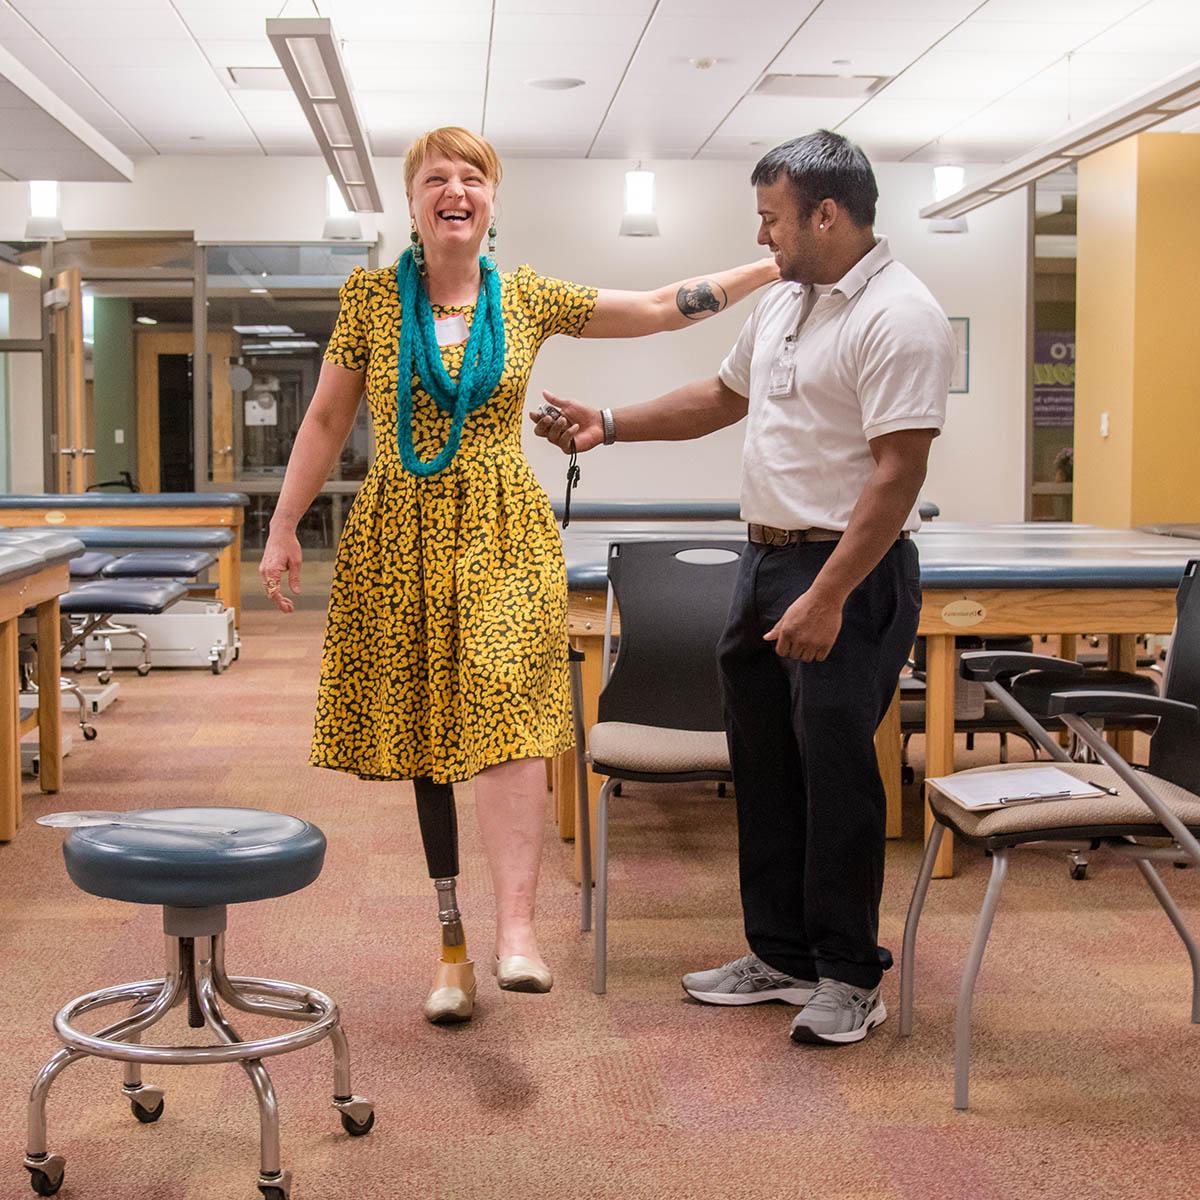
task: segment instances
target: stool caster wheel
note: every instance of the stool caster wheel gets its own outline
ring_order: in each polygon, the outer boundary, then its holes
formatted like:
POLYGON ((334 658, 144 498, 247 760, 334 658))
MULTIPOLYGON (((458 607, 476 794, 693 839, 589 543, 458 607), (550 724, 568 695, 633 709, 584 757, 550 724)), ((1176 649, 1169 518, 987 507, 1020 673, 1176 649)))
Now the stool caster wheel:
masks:
POLYGON ((341 1122, 344 1129, 351 1137, 358 1137, 366 1135, 373 1127, 375 1120, 375 1115, 372 1110, 364 1121, 358 1122, 345 1113, 341 1113, 341 1122))
POLYGON ((81 728, 82 735, 86 741, 92 741, 96 739, 98 732, 94 726, 85 723, 81 728))
POLYGON ((163 1114, 165 1103, 163 1093, 160 1089, 143 1087, 134 1095, 130 1097, 130 1106, 132 1114, 140 1123, 149 1124, 156 1123, 163 1114))
POLYGON ((277 1176, 270 1178, 260 1176, 257 1186, 265 1200, 290 1200, 292 1179, 290 1171, 283 1171, 277 1176))
POLYGON ((151 668, 151 664, 143 663, 137 666, 136 670, 139 677, 146 677, 150 672, 151 668))
POLYGON ((335 1099, 332 1105, 339 1110, 343 1128, 351 1137, 360 1137, 365 1135, 373 1128, 375 1117, 372 1103, 364 1098, 356 1095, 343 1100, 335 1099))
POLYGON ((24 1165, 30 1173, 30 1183, 34 1192, 40 1196, 49 1196, 57 1194, 63 1183, 65 1167, 65 1159, 58 1155, 50 1155, 35 1164, 27 1160, 24 1165))
POLYGON ((112 676, 111 672, 107 671, 103 671, 97 674, 98 682, 103 685, 106 685, 111 682, 112 676))
POLYGON ((906 765, 901 767, 901 781, 903 786, 911 786, 915 781, 915 770, 910 766, 906 765))
POLYGON ((1070 866, 1070 879, 1077 881, 1082 881, 1087 879, 1088 863, 1077 863, 1070 866))

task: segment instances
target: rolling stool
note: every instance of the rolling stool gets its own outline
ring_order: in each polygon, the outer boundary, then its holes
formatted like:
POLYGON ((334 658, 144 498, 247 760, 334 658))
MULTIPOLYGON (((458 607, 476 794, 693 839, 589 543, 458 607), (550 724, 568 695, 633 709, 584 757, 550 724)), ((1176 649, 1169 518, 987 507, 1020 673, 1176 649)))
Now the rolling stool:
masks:
POLYGON ((95 895, 140 904, 162 905, 166 940, 167 976, 93 991, 68 1003, 53 1020, 64 1047, 40 1070, 29 1097, 26 1165, 36 1194, 55 1195, 63 1183, 65 1158, 47 1153, 45 1106, 51 1083, 64 1068, 89 1055, 125 1062, 123 1090, 138 1121, 153 1124, 163 1113, 163 1092, 142 1082, 141 1064, 203 1064, 239 1062, 251 1079, 260 1111, 261 1167, 257 1185, 265 1200, 289 1200, 292 1174, 281 1169, 276 1097, 262 1059, 302 1048, 329 1036, 334 1050, 334 1103, 347 1134, 365 1135, 375 1123, 372 1103, 351 1093, 348 1046, 335 1002, 319 991, 292 983, 226 974, 223 949, 228 905, 290 894, 318 878, 327 844, 316 826, 294 817, 251 809, 214 807, 143 810, 128 813, 54 814, 41 822, 73 828, 62 847, 69 876, 81 889, 95 895), (191 1028, 210 1028, 217 1043, 203 1046, 141 1046, 141 1034, 185 1001, 191 1028), (219 1000, 245 1012, 303 1022, 305 1028, 281 1035, 244 1042, 223 1014, 219 1000), (133 1005, 128 1015, 91 1036, 74 1028, 76 1018, 95 1009, 124 1002, 133 1005))

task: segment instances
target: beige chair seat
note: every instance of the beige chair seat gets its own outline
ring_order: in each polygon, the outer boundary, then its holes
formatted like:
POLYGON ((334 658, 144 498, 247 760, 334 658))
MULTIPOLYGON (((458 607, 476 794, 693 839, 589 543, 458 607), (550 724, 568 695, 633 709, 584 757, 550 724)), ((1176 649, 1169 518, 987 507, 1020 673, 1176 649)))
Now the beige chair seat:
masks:
POLYGON ((651 774, 693 774, 711 771, 730 771, 727 743, 724 732, 682 730, 619 722, 603 722, 592 727, 588 741, 591 762, 619 770, 651 774))
MULTIPOLYGON (((1111 768, 1094 764, 1073 764, 1056 762, 1051 765, 1079 779, 1119 789, 1120 795, 1048 801, 979 812, 968 809, 942 793, 932 784, 928 787, 929 802, 935 812, 966 837, 979 839, 1000 838, 1042 830, 1127 828, 1138 826, 1162 830, 1154 815, 1111 768)), ((1150 774, 1138 773, 1188 827, 1200 829, 1200 798, 1175 784, 1150 774)), ((1030 768, 1027 762, 977 768, 957 773, 961 775, 1030 768)))

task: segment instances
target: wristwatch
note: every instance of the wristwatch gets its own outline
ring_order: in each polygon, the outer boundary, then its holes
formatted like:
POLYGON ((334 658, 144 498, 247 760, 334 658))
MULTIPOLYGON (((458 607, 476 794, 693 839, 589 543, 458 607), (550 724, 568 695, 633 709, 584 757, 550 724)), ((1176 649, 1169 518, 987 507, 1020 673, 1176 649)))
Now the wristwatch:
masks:
POLYGON ((616 439, 615 426, 613 414, 611 408, 605 408, 601 410, 601 417, 603 432, 603 444, 607 446, 615 443, 616 439))

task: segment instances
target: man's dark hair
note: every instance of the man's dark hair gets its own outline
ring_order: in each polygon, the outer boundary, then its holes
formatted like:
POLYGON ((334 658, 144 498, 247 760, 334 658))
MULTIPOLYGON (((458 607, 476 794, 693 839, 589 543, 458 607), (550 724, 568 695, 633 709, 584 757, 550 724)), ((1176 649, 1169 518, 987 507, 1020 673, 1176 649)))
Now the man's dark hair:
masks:
POLYGON ((856 225, 869 226, 874 224, 878 189, 870 164, 860 147, 840 135, 824 129, 783 143, 767 152, 756 164, 751 177, 751 185, 772 184, 785 173, 796 190, 801 202, 801 217, 808 217, 823 199, 831 199, 845 209, 856 225))

